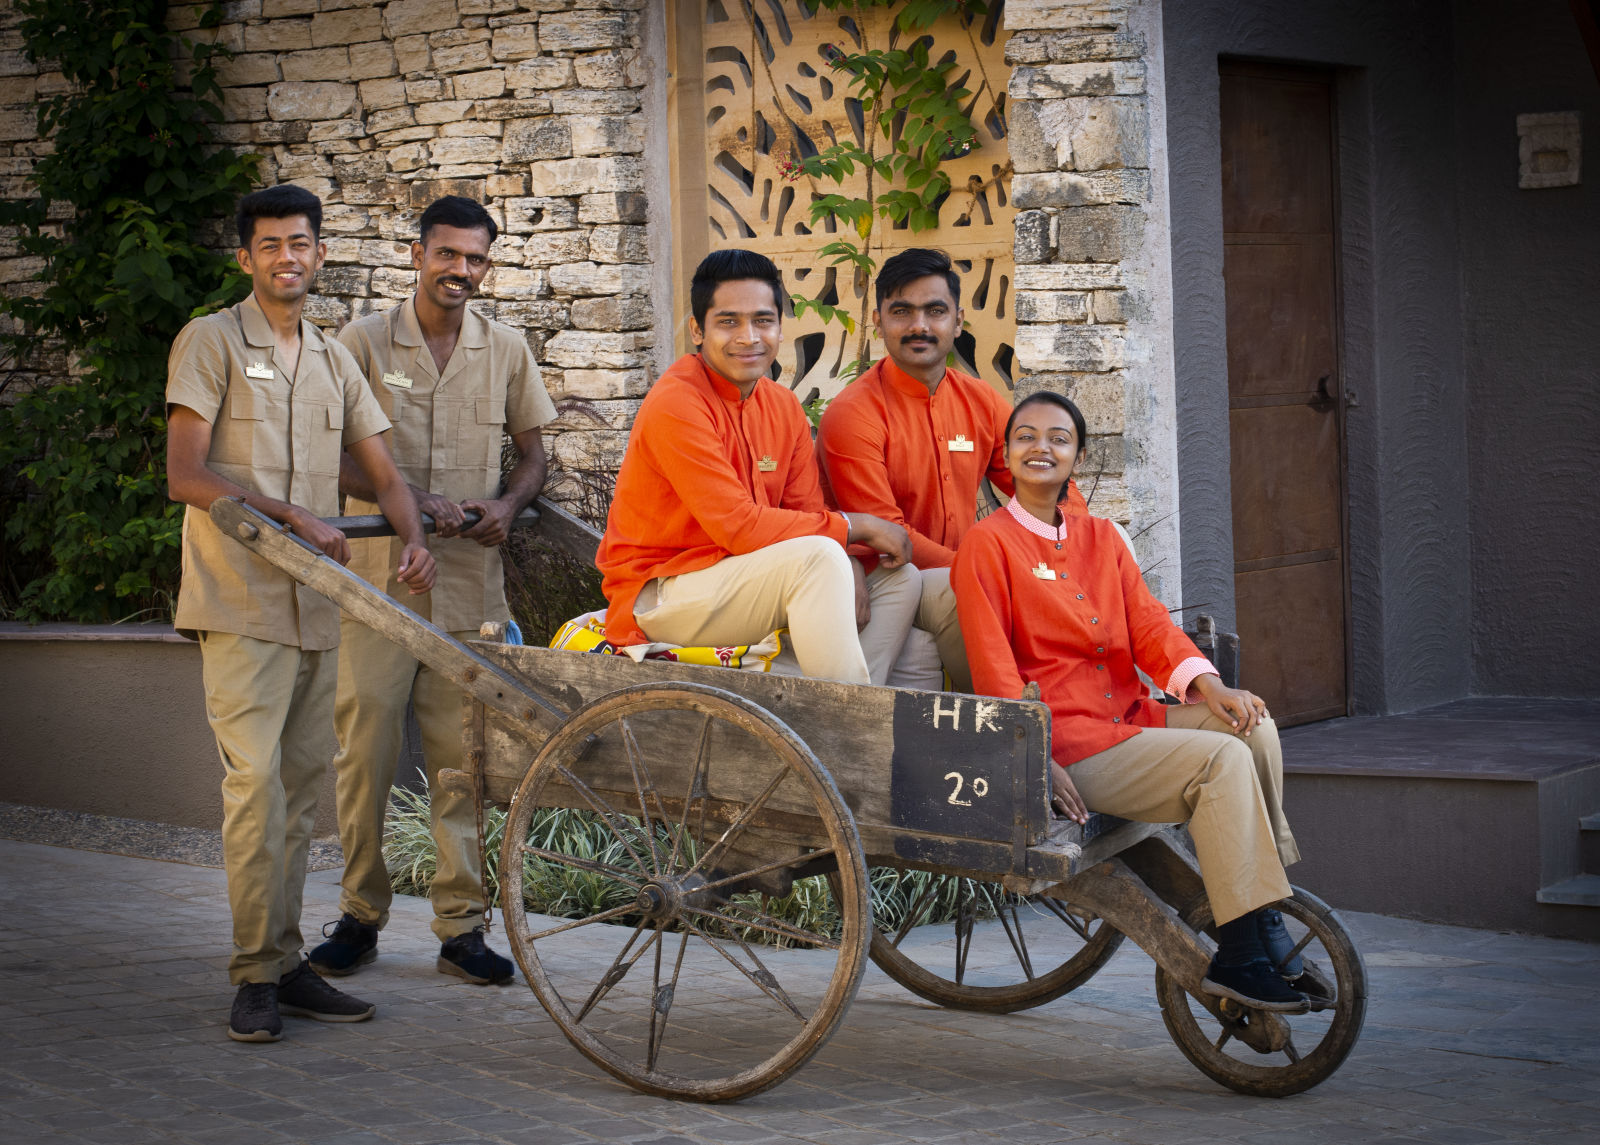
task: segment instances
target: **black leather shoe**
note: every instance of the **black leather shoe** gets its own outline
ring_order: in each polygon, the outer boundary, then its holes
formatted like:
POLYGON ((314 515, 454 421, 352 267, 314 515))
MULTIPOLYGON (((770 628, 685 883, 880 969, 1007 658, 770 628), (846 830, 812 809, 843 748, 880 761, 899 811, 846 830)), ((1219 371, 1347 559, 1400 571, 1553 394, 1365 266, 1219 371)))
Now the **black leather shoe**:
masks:
POLYGON ((481 925, 467 933, 450 938, 443 943, 436 964, 440 972, 459 977, 473 984, 497 984, 509 981, 513 977, 514 967, 511 961, 488 948, 481 925))
POLYGON ((1200 988, 1207 994, 1228 998, 1250 1008, 1274 1012, 1295 1013, 1305 1012, 1309 1007, 1308 998, 1285 983, 1275 966, 1264 958, 1238 966, 1220 965, 1214 957, 1200 988))
POLYGON ((326 940, 315 948, 308 957, 311 965, 320 975, 341 977, 353 974, 360 966, 375 961, 378 931, 376 926, 361 923, 347 912, 337 922, 323 926, 323 932, 326 940))

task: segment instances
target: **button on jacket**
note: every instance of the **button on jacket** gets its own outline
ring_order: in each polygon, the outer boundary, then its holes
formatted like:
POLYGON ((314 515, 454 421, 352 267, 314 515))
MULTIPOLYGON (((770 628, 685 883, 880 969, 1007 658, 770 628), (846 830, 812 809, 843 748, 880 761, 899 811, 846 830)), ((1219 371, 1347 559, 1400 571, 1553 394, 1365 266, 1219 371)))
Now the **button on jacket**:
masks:
MULTIPOLYGON (((400 473, 409 484, 456 501, 497 498, 501 488, 503 435, 531 430, 552 420, 556 414, 524 336, 514 329, 466 309, 458 342, 442 373, 437 369, 417 321, 413 298, 393 309, 351 322, 338 339, 353 354, 394 428, 388 441, 400 473)), ((432 537, 428 543, 438 570, 431 594, 413 598, 395 577, 402 546, 398 538, 353 539, 351 569, 373 584, 397 595, 408 607, 428 609, 431 621, 447 631, 476 630, 483 621, 508 619, 501 552, 468 539, 432 537)), ((346 511, 353 515, 379 513, 376 504, 348 497, 346 511)))
POLYGON ((748 399, 741 399, 738 388, 706 367, 699 355, 686 355, 673 364, 651 388, 635 418, 596 561, 608 601, 607 640, 619 646, 649 642, 634 620, 634 603, 645 582, 707 568, 730 555, 748 553, 791 538, 822 535, 844 545, 848 528, 842 516, 826 510, 820 488, 809 423, 793 393, 767 378, 759 380, 748 399))
MULTIPOLYGON (((189 322, 175 340, 168 362, 167 404, 188 406, 212 424, 208 467, 243 488, 294 504, 325 518, 337 515, 339 460, 343 447, 386 430, 390 426, 351 355, 307 320, 301 320, 302 348, 295 373, 277 354, 273 333, 253 294, 238 305, 189 322)), ((315 651, 336 648, 340 636, 338 607, 218 531, 205 512, 189 506, 184 516, 181 584, 174 626, 186 635, 207 631, 230 633, 315 651)))
POLYGON ((905 526, 911 535, 914 564, 923 569, 950 567, 957 547, 975 519, 979 484, 985 476, 1007 496, 1014 487, 1004 459, 1004 427, 1012 409, 1007 401, 983 380, 949 369, 933 394, 886 356, 848 386, 828 406, 821 420, 817 449, 827 503, 846 511, 871 514, 905 526), (959 436, 971 449, 949 448, 959 436))
POLYGON ((1165 607, 1151 595, 1130 552, 1109 521, 1087 515, 1063 502, 1065 537, 1056 543, 1028 530, 1008 511, 997 511, 975 526, 962 541, 952 576, 975 689, 982 694, 1019 699, 1025 682, 1037 682, 1052 713, 1052 756, 1062 766, 1077 762, 1136 735, 1141 727, 1166 727, 1165 707, 1149 697, 1137 676, 1135 664, 1157 681, 1169 681, 1206 663, 1194 645, 1171 620, 1165 607))

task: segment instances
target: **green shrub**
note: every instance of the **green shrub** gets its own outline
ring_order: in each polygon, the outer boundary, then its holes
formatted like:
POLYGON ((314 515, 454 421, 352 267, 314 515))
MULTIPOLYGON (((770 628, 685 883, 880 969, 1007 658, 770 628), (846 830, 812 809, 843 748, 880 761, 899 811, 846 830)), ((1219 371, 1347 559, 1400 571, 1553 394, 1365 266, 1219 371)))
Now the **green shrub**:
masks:
MULTIPOLYGON (((72 373, 0 406, 0 568, 0 614, 30 620, 105 621, 141 611, 169 614, 177 581, 182 509, 165 498, 165 362, 172 339, 194 313, 242 298, 247 282, 201 242, 199 229, 228 213, 250 186, 256 160, 215 146, 212 125, 222 117, 213 63, 222 50, 166 31, 163 0, 16 0, 25 54, 59 68, 72 89, 38 104, 38 130, 55 148, 34 166, 35 198, 0 202, 0 225, 17 228, 19 249, 45 263, 31 287, 0 299, 0 315, 12 320, 0 342, 18 368, 64 350, 72 373)), ((203 20, 208 28, 220 21, 220 5, 213 5, 203 20)))

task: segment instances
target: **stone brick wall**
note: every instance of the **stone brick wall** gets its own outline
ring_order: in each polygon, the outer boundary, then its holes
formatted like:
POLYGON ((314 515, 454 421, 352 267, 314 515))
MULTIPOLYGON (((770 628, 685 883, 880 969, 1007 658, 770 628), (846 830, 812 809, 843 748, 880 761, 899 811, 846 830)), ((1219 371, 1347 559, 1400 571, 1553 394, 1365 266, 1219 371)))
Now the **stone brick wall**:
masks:
MULTIPOLYGON (((328 258, 306 310, 312 321, 329 328, 395 304, 414 289, 409 250, 421 209, 442 193, 462 193, 486 200, 502 231, 477 309, 526 332, 562 417, 550 428, 552 453, 567 468, 617 463, 624 432, 646 386, 651 334, 641 99, 651 65, 641 54, 644 0, 228 0, 220 28, 200 31, 197 8, 173 5, 168 24, 194 37, 218 38, 237 54, 219 68, 227 115, 219 134, 232 147, 261 154, 263 183, 294 182, 322 197, 328 258)), ((0 194, 24 195, 32 156, 48 145, 35 138, 33 100, 60 88, 60 80, 23 59, 8 0, 0 0, 0 194)), ((18 283, 37 270, 0 240, 0 285, 18 283)), ((231 224, 217 220, 216 245, 232 249, 231 224)))
POLYGON ((1069 396, 1084 410, 1092 445, 1081 485, 1092 494, 1092 510, 1144 530, 1136 543, 1153 589, 1175 604, 1179 595, 1171 406, 1170 338, 1159 325, 1171 317, 1166 286, 1164 184, 1153 151, 1164 146, 1152 124, 1152 80, 1159 81, 1159 59, 1149 46, 1150 27, 1159 34, 1159 5, 1152 0, 1007 0, 1009 115, 1013 203, 1018 209, 1015 240, 1018 395, 1046 388, 1069 396))

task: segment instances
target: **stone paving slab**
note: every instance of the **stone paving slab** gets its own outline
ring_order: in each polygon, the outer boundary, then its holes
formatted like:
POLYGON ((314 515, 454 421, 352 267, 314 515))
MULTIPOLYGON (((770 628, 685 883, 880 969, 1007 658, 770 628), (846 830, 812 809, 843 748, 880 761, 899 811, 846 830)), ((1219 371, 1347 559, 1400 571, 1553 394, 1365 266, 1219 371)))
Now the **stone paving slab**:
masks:
MULTIPOLYGON (((860 1145, 908 1142, 1029 1145, 1090 1139, 1156 1145, 1402 1142, 1454 1145, 1505 1142, 1593 1145, 1600 1111, 1600 946, 1344 914, 1369 965, 1371 996, 1363 1038, 1341 1070, 1313 1092, 1274 1102, 1224 1091, 1191 1067, 1168 1038, 1152 990, 1153 963, 1130 943, 1077 992, 1045 1007, 1007 1017, 957 1013, 926 1005, 871 968, 841 1029, 817 1057, 781 1086, 733 1105, 703 1106, 645 1097, 612 1080, 573 1049, 524 984, 480 989, 437 974, 427 903, 398 897, 377 961, 346 985, 380 1006, 377 1019, 354 1026, 287 1020, 284 1042, 245 1046, 225 1038, 227 908, 223 875, 215 869, 0 840, 0 1143, 233 1144, 316 1142, 320 1145, 590 1145, 760 1145, 771 1142, 860 1145)), ((306 897, 306 933, 336 916, 337 870, 311 875, 306 897)), ((808 954, 789 952, 783 973, 805 975, 808 954)))

